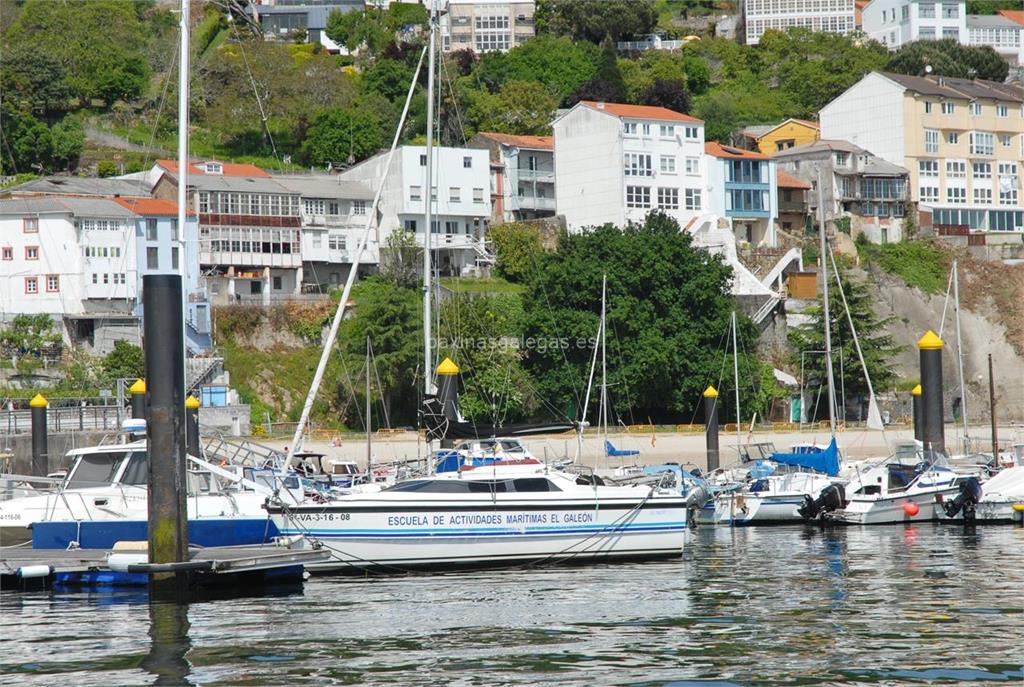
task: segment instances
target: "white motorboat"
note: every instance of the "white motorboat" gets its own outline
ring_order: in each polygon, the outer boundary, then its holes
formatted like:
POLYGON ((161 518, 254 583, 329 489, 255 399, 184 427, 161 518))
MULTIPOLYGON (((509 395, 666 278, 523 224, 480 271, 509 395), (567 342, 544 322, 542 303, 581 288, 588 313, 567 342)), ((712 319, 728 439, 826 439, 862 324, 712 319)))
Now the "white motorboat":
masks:
POLYGON ((463 466, 460 470, 403 482, 376 493, 354 493, 324 502, 312 500, 293 506, 271 502, 266 506, 281 535, 303 534, 331 549, 334 559, 318 569, 345 572, 375 571, 396 573, 419 569, 508 566, 677 557, 682 553, 687 522, 686 502, 677 489, 660 485, 608 486, 592 476, 580 476, 552 469, 535 460, 519 460, 509 463, 493 463, 484 467, 463 466))
POLYGON ((950 500, 945 501, 942 508, 936 511, 937 517, 943 521, 952 521, 982 524, 1003 524, 1024 522, 1024 466, 1013 466, 1002 470, 984 482, 961 480, 959 492, 950 500))
POLYGON ((716 494, 714 522, 719 524, 750 525, 797 523, 804 519, 798 511, 809 495, 816 495, 836 482, 836 478, 823 474, 799 471, 770 475, 756 480, 742 491, 724 491, 716 494))

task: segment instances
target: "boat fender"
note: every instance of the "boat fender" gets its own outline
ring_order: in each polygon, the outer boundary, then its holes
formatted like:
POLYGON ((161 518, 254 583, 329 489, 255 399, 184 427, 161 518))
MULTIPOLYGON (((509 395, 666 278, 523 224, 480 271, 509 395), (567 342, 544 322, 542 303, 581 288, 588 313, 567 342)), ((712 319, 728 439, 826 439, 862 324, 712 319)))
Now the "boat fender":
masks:
POLYGON ((17 576, 23 579, 43 578, 49 576, 52 572, 51 566, 47 565, 30 565, 17 568, 17 576))
POLYGON ((905 514, 910 517, 913 517, 919 514, 920 510, 918 504, 912 501, 903 504, 902 508, 905 514))

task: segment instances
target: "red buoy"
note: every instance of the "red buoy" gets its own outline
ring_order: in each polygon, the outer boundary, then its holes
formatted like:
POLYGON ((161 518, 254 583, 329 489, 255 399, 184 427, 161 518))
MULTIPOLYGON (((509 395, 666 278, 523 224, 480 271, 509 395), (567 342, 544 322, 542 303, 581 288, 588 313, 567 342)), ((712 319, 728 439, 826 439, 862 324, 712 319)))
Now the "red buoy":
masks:
POLYGON ((915 502, 911 501, 904 504, 903 509, 906 515, 910 517, 914 517, 920 512, 920 508, 915 502))

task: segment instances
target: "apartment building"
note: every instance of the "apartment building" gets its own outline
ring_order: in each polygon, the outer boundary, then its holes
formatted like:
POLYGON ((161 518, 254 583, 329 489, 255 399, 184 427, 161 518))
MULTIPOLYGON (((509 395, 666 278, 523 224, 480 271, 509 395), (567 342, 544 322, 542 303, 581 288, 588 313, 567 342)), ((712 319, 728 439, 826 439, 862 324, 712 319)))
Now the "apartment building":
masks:
POLYGON ((1003 15, 968 15, 965 0, 874 0, 863 9, 863 31, 871 38, 894 50, 907 43, 920 40, 952 39, 965 45, 978 46, 990 46, 1011 63, 1021 63, 1021 34, 1024 26, 1003 15))
POLYGON ((713 142, 704 144, 707 157, 707 187, 708 209, 715 214, 729 218, 737 240, 756 246, 775 247, 777 242, 775 229, 778 217, 776 169, 774 161, 766 155, 713 142))
POLYGON ((376 268, 379 261, 379 249, 376 218, 369 214, 375 193, 367 184, 326 175, 278 175, 273 179, 285 188, 300 195, 302 282, 302 289, 317 292, 324 292, 345 282, 368 222, 371 228, 366 250, 360 257, 361 273, 366 273, 376 268))
MULTIPOLYGON (((197 248, 198 224, 191 215, 182 235, 178 233, 176 205, 166 201, 149 199, 118 199, 48 196, 0 200, 0 309, 4 320, 21 313, 50 315, 59 325, 66 342, 90 348, 97 355, 107 354, 118 339, 140 344, 143 314, 141 301, 142 279, 146 274, 179 273, 181 261, 197 248), (186 255, 179 252, 184 241, 186 255)), ((187 268, 184 287, 188 308, 186 342, 193 351, 209 348, 209 309, 195 268, 187 268)))
POLYGON ((1024 208, 1020 200, 1020 166, 1024 157, 1024 92, 1019 85, 938 77, 921 77, 872 72, 821 110, 822 137, 848 141, 908 170, 910 200, 918 204, 922 224, 967 226, 973 231, 1024 231, 1024 208))
POLYGON ((855 31, 855 0, 744 0, 743 5, 743 13, 746 45, 757 45, 764 32, 771 29, 782 31, 799 27, 817 31, 845 34, 855 31))
POLYGON ((664 108, 589 101, 582 101, 553 121, 554 141, 555 192, 557 213, 564 216, 569 230, 578 231, 608 223, 623 225, 631 221, 641 222, 652 209, 659 209, 673 217, 685 228, 706 210, 704 182, 707 171, 704 148, 704 123, 699 119, 664 108))
POLYGON ((435 267, 445 274, 456 275, 477 263, 477 259, 485 256, 486 227, 491 216, 490 171, 488 151, 483 149, 440 147, 433 148, 432 193, 428 196, 426 185, 427 158, 425 146, 402 146, 397 149, 390 169, 386 169, 388 153, 381 153, 346 170, 339 175, 343 180, 360 182, 372 189, 383 183, 378 211, 379 223, 379 245, 386 250, 389 235, 396 229, 403 229, 414 233, 420 247, 424 242, 426 202, 429 196, 433 201, 432 212, 431 248, 435 255, 435 267))
MULTIPOLYGON (((225 163, 217 161, 192 161, 188 177, 191 209, 199 214, 199 263, 209 290, 210 299, 216 303, 235 302, 269 303, 277 297, 284 297, 301 292, 302 274, 300 194, 273 180, 267 172, 253 165, 225 163)), ((170 200, 177 197, 177 162, 160 160, 155 168, 160 172, 152 190, 153 196, 170 200)))
POLYGON ((876 244, 902 240, 903 218, 909 215, 908 173, 906 169, 878 157, 858 146, 843 140, 823 139, 813 143, 777 152, 773 157, 780 171, 808 184, 813 190, 810 199, 810 209, 817 223, 819 200, 824 201, 826 222, 848 217, 853 235, 863 233, 876 244))
POLYGON ((510 0, 447 0, 447 11, 440 16, 440 29, 443 51, 468 49, 481 53, 496 51, 505 52, 514 47, 521 45, 535 36, 535 24, 534 20, 535 2, 510 0))
POLYGON ((553 216, 555 212, 554 141, 552 136, 525 136, 486 132, 480 132, 468 141, 467 147, 488 150, 490 158, 491 180, 490 185, 492 212, 491 221, 496 223, 553 216))

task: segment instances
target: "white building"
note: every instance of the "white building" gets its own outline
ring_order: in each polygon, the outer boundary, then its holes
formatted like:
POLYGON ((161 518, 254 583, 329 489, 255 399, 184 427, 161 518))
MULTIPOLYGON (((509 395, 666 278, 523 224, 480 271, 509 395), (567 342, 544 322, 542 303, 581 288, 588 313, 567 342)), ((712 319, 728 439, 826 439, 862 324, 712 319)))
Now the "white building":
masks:
POLYGON ((209 312, 203 290, 199 287, 197 259, 198 225, 192 215, 182 238, 178 234, 176 206, 166 201, 150 199, 112 199, 40 196, 0 201, 0 315, 4 321, 18 314, 49 314, 59 325, 66 342, 90 347, 97 355, 109 352, 117 339, 140 344, 142 278, 147 274, 180 272, 180 240, 184 239, 186 267, 185 297, 190 306, 185 340, 194 351, 209 347, 209 312))
POLYGON ((778 218, 778 194, 775 162, 769 157, 760 153, 722 145, 716 142, 708 142, 705 147, 707 155, 707 183, 708 209, 715 214, 730 218, 736 239, 755 246, 776 247, 776 225, 778 218))
POLYGON ((921 40, 951 39, 965 45, 976 46, 990 46, 1011 63, 1021 63, 1021 32, 1024 27, 1002 15, 968 15, 965 0, 874 0, 863 9, 862 28, 866 35, 895 51, 906 43, 921 40))
POLYGON ((855 0, 745 0, 743 7, 746 43, 750 45, 756 45, 765 31, 771 29, 782 31, 799 27, 817 31, 845 34, 855 31, 855 0))
MULTIPOLYGON (((457 274, 483 256, 487 224, 491 215, 489 158, 487 150, 436 146, 433 150, 433 194, 431 248, 436 251, 435 265, 442 273, 457 274)), ((378 212, 378 245, 385 249, 392 230, 403 229, 416 233, 417 243, 422 247, 425 225, 426 199, 426 150, 424 146, 403 146, 397 149, 391 168, 384 178, 388 153, 381 153, 342 172, 340 177, 344 180, 361 182, 372 189, 384 182, 378 212)))
POLYGON ((492 222, 507 222, 551 216, 555 213, 554 141, 552 136, 530 136, 480 132, 467 143, 469 147, 486 149, 490 152, 491 174, 492 222))
POLYGON ((447 0, 447 11, 439 17, 443 51, 470 49, 478 53, 497 51, 505 52, 514 47, 521 45, 535 36, 535 25, 534 20, 535 2, 531 0, 447 0))
POLYGON ((564 215, 569 231, 610 223, 621 226, 630 221, 641 222, 652 209, 660 209, 677 220, 683 228, 701 215, 706 206, 705 191, 706 164, 704 150, 704 123, 696 118, 660 107, 582 101, 554 121, 555 194, 558 214, 564 215))
POLYGON ((372 226, 366 250, 360 258, 361 274, 374 269, 379 261, 379 247, 377 240, 376 222, 372 220, 369 212, 375 192, 362 183, 326 175, 275 175, 274 180, 282 186, 300 194, 302 271, 304 288, 321 292, 344 283, 355 257, 361 239, 368 222, 372 226))

